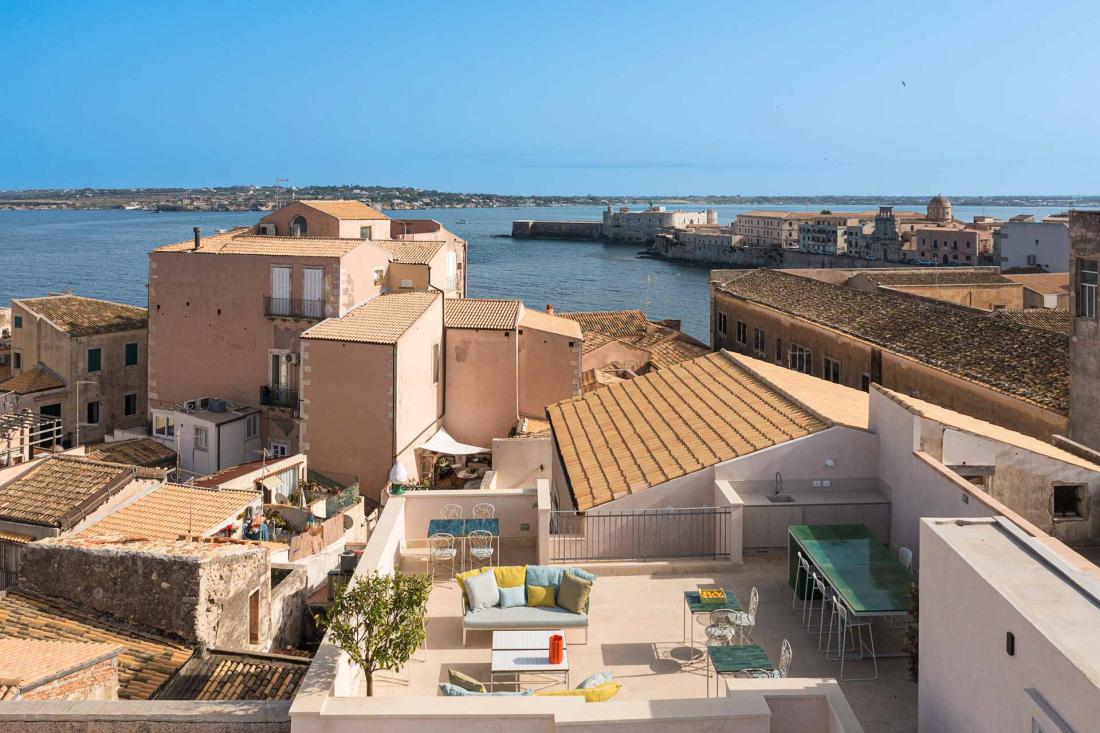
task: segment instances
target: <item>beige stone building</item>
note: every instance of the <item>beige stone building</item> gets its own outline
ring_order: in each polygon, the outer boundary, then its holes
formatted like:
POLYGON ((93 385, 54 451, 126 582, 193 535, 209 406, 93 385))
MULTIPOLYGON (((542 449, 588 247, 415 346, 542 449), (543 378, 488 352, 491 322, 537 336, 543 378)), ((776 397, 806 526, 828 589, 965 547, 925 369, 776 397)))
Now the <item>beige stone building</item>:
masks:
POLYGON ((716 210, 692 211, 668 210, 665 206, 651 206, 641 211, 632 211, 626 206, 614 212, 609 204, 602 217, 602 236, 612 241, 653 242, 660 230, 671 228, 684 228, 700 225, 709 225, 716 226, 718 222, 716 210))
POLYGON ((743 243, 747 246, 760 246, 787 249, 799 249, 801 223, 813 221, 818 215, 813 213, 758 210, 738 215, 734 224, 735 233, 743 238, 743 243))
POLYGON ((148 314, 145 308, 65 294, 12 301, 12 376, 0 384, 0 403, 7 397, 4 411, 31 410, 34 414, 62 419, 65 444, 100 442, 115 429, 143 428, 146 420, 148 314))
POLYGON ((150 329, 149 398, 152 408, 204 398, 218 398, 261 409, 261 447, 278 456, 299 452, 301 333, 321 320, 343 316, 371 298, 384 293, 430 289, 451 298, 465 295, 466 242, 431 220, 394 220, 356 201, 301 201, 288 204, 251 228, 203 236, 197 229, 193 239, 159 248, 149 254, 150 329))

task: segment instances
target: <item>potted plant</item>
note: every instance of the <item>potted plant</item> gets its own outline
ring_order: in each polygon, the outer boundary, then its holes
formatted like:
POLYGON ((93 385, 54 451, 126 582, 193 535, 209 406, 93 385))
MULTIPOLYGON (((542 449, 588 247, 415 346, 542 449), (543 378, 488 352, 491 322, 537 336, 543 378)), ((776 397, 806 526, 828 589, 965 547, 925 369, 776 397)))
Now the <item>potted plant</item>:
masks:
POLYGON ((431 588, 430 578, 426 575, 409 575, 397 572, 391 575, 374 572, 357 578, 339 592, 329 609, 315 617, 318 623, 327 633, 327 640, 339 647, 364 674, 368 697, 373 695, 374 675, 378 670, 399 671, 426 639, 427 604, 431 588))

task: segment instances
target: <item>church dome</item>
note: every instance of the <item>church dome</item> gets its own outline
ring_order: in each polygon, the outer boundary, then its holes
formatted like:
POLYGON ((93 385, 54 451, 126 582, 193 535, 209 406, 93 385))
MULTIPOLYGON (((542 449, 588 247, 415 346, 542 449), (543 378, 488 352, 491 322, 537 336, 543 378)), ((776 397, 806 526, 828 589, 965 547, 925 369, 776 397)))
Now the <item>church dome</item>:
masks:
POLYGON ((929 200, 927 207, 927 218, 932 221, 947 222, 953 220, 952 206, 949 200, 941 194, 938 194, 929 200))

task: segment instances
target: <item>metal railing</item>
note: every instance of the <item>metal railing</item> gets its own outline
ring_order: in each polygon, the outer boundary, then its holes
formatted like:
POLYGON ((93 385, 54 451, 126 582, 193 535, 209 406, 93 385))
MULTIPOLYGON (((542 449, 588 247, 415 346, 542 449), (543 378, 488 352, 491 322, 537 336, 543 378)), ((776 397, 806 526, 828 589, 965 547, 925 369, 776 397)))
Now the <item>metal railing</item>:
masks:
POLYGON ((325 302, 320 299, 301 299, 264 296, 264 316, 321 320, 325 317, 325 302))
POLYGON ((260 403, 265 406, 284 407, 297 409, 299 401, 299 391, 296 389, 289 389, 284 387, 265 385, 260 387, 260 403))
POLYGON ((552 562, 615 561, 629 560, 640 561, 694 558, 713 559, 728 557, 730 550, 730 508, 701 507, 633 510, 614 512, 598 512, 552 511, 550 526, 550 556, 552 562))

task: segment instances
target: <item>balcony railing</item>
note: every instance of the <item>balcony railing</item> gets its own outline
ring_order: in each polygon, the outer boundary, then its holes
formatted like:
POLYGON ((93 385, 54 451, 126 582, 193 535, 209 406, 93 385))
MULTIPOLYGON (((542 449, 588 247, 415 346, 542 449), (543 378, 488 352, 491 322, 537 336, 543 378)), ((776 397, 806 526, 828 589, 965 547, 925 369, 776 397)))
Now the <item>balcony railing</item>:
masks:
POLYGON ((289 389, 284 387, 265 385, 260 388, 260 403, 265 406, 282 407, 297 409, 299 401, 299 391, 296 389, 289 389))
POLYGON ((264 312, 266 317, 277 317, 319 320, 325 318, 325 304, 323 300, 317 299, 307 299, 281 298, 269 296, 264 296, 264 312))
POLYGON ((728 508, 701 507, 633 510, 599 513, 595 512, 555 511, 551 512, 550 543, 550 557, 553 562, 611 561, 641 561, 692 558, 715 559, 728 556, 731 547, 730 532, 731 515, 728 508))

